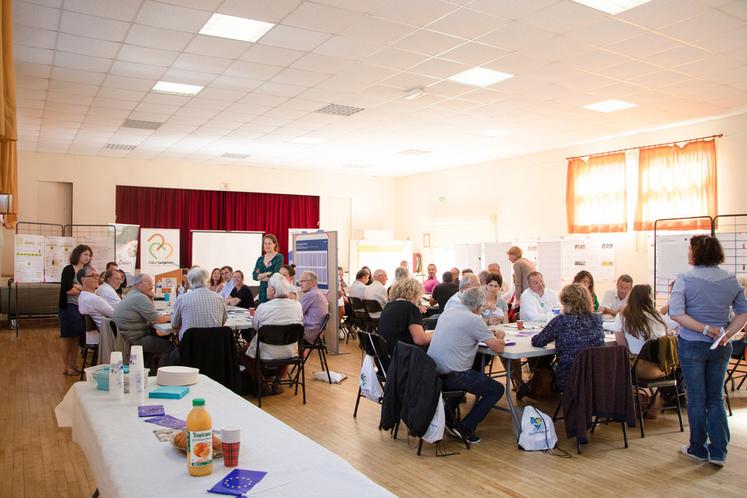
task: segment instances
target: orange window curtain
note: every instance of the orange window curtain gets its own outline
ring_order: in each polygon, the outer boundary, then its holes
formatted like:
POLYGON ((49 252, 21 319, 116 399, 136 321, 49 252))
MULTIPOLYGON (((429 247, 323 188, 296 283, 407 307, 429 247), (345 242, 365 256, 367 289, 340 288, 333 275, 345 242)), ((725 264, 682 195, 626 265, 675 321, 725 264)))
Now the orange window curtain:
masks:
MULTIPOLYGON (((675 145, 639 149, 638 195, 634 226, 635 230, 653 230, 656 219, 717 215, 717 170, 715 140, 700 140, 687 143, 683 148, 675 145)), ((686 220, 674 223, 668 222, 664 228, 680 230, 701 229, 710 229, 710 222, 704 218, 700 220, 686 220)))
POLYGON ((13 57, 12 30, 13 19, 12 12, 12 0, 2 0, 2 6, 0 12, 0 59, 0 119, 0 193, 12 194, 12 200, 11 213, 5 217, 5 225, 10 228, 15 227, 18 202, 17 157, 16 152, 17 133, 16 112, 15 78, 13 57))
POLYGON ((577 157, 568 161, 566 206, 567 207, 568 233, 619 232, 627 230, 626 164, 624 152, 590 157, 587 162, 577 157))

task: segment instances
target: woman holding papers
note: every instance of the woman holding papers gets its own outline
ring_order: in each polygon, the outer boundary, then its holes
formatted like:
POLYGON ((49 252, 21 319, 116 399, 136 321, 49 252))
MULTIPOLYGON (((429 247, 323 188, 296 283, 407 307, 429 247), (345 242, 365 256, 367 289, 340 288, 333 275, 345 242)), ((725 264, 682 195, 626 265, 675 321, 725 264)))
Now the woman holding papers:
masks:
POLYGON ((259 305, 267 301, 267 289, 269 278, 275 273, 279 271, 283 263, 283 256, 278 253, 278 242, 276 237, 272 234, 265 234, 263 241, 263 247, 264 255, 258 258, 253 273, 254 279, 260 282, 259 291, 259 305))
POLYGON ((717 466, 724 466, 730 437, 723 399, 723 387, 726 371, 732 351, 730 340, 747 322, 747 299, 734 274, 717 267, 725 260, 723 250, 717 238, 703 235, 691 237, 688 252, 688 262, 694 269, 677 276, 672 291, 669 306, 669 313, 672 319, 680 324, 678 347, 680 363, 687 387, 687 407, 690 430, 690 445, 682 446, 681 453, 696 461, 707 462, 717 466), (730 308, 734 310, 735 316, 729 321, 730 308))

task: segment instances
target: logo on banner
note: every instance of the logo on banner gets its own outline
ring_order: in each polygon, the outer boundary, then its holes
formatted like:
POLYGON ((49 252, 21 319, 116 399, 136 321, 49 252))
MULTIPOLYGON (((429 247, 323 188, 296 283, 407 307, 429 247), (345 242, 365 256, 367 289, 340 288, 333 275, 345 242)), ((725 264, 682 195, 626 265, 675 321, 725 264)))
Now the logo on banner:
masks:
POLYGON ((146 240, 150 243, 148 249, 151 256, 158 262, 170 262, 170 259, 174 251, 173 245, 166 241, 163 235, 159 233, 155 233, 146 240))

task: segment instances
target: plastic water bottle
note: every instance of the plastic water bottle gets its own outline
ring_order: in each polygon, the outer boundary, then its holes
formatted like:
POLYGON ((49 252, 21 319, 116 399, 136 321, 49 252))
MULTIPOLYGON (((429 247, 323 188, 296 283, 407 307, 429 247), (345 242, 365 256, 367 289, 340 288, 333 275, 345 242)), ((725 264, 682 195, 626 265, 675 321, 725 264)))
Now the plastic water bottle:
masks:
POLYGON ((112 351, 110 358, 109 381, 109 390, 111 398, 117 400, 122 400, 124 397, 124 369, 122 352, 112 351))
POLYGON ((143 351, 141 345, 131 345, 129 368, 129 389, 130 399, 134 402, 140 404, 144 403, 145 399, 145 376, 143 360, 143 351))

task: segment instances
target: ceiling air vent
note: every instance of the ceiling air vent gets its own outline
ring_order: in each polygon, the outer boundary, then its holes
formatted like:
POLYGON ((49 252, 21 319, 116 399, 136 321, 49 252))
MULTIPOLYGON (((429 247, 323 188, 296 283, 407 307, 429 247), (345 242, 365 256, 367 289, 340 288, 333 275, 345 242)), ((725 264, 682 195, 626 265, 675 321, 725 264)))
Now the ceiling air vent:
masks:
POLYGON ((119 144, 109 143, 105 145, 105 149, 115 150, 130 151, 134 150, 137 146, 136 145, 126 144, 119 144))
POLYGON ((317 110, 316 112, 333 115, 345 116, 349 116, 359 112, 365 110, 364 108, 335 104, 330 104, 317 110))
POLYGON ((432 152, 431 151, 419 149, 407 149, 399 152, 399 154, 416 156, 429 154, 432 152))
POLYGON ((158 129, 163 123, 159 122, 140 120, 126 119, 122 126, 129 128, 143 129, 154 130, 158 129))
POLYGON ((246 159, 251 156, 249 154, 229 153, 225 153, 220 156, 224 158, 235 159, 246 159))

